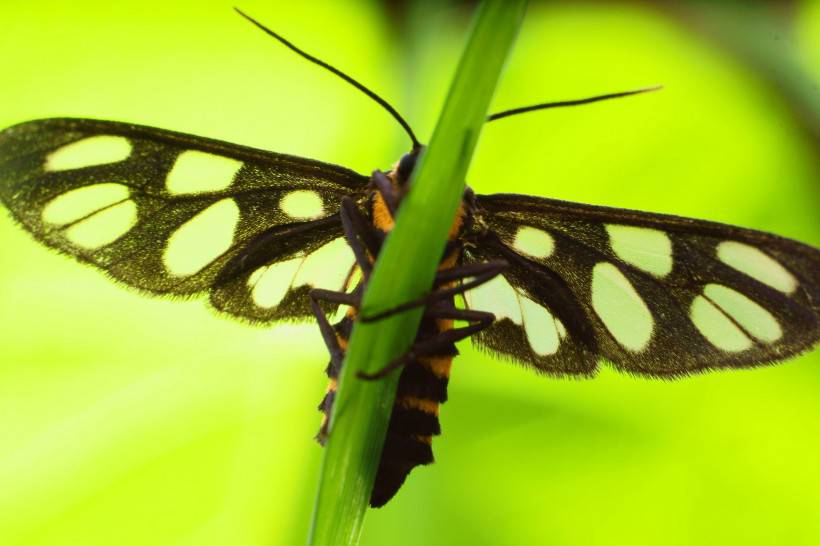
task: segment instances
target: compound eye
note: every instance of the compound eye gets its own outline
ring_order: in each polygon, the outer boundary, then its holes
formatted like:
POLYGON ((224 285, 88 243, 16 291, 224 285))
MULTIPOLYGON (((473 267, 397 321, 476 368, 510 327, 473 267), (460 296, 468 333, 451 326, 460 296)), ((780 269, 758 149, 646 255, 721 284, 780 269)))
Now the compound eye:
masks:
POLYGON ((406 183, 409 179, 415 167, 418 156, 417 153, 412 152, 404 155, 400 160, 398 168, 398 180, 400 184, 406 183))

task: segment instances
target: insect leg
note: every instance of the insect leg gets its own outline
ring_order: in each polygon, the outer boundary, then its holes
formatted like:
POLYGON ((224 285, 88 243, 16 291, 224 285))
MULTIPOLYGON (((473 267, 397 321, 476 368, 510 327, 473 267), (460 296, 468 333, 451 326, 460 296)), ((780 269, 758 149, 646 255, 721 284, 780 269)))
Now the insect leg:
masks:
POLYGON ((383 172, 377 170, 372 173, 371 178, 376 188, 381 195, 391 215, 395 217, 395 213, 397 209, 397 198, 396 193, 390 180, 383 172))
POLYGON ((462 293, 487 282, 502 272, 509 265, 505 261, 495 261, 478 264, 472 264, 450 268, 438 272, 435 281, 436 285, 452 282, 462 278, 472 277, 471 280, 443 289, 434 290, 423 296, 378 313, 369 315, 362 315, 360 319, 362 323, 372 322, 383 319, 416 307, 428 305, 456 294, 462 293))
POLYGON ((311 309, 317 320, 322 337, 330 354, 331 360, 330 366, 337 371, 340 369, 344 355, 339 343, 335 330, 327 318, 326 314, 319 304, 320 300, 335 303, 350 305, 358 305, 359 298, 351 294, 320 289, 312 289, 309 294, 311 309))
POLYGON ((316 288, 310 290, 309 294, 312 300, 322 301, 358 307, 360 303, 360 295, 355 291, 350 293, 316 288))
POLYGON ((471 277, 475 277, 475 280, 466 282, 461 285, 463 291, 475 287, 488 281, 508 267, 508 263, 505 260, 495 261, 457 266, 450 268, 438 271, 435 278, 435 285, 445 284, 460 279, 471 277), (479 280, 479 276, 485 276, 489 274, 493 275, 485 280, 479 280))
POLYGON ((357 264, 360 268, 364 277, 368 278, 372 268, 372 262, 370 257, 375 257, 378 253, 380 244, 372 228, 353 202, 349 197, 344 197, 341 201, 341 208, 340 215, 347 243, 353 251, 357 264))
POLYGON ((446 330, 428 338, 417 342, 407 353, 395 359, 373 374, 369 374, 362 371, 356 372, 359 378, 367 380, 375 380, 384 378, 393 371, 420 357, 431 355, 449 347, 454 343, 467 338, 489 327, 495 321, 495 315, 491 313, 482 311, 452 308, 430 308, 425 313, 425 317, 440 319, 462 320, 473 323, 467 326, 446 330))

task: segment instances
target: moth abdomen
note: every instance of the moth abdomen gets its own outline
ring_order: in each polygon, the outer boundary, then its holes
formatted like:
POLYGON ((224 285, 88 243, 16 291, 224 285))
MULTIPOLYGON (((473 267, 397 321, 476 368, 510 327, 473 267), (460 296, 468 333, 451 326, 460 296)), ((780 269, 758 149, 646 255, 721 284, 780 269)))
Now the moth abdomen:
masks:
MULTIPOLYGON (((447 399, 447 386, 454 347, 445 347, 441 356, 419 358, 406 364, 399 379, 399 383, 371 499, 371 505, 375 507, 382 506, 397 492, 411 470, 417 466, 433 463, 432 438, 441 434, 439 419, 439 405, 447 399)), ((329 420, 336 393, 339 370, 330 364, 327 369, 329 380, 326 392, 318 407, 324 416, 316 438, 322 446, 327 441, 329 420)), ((346 348, 352 319, 347 315, 336 327, 337 337, 342 348, 346 348)), ((436 321, 428 321, 424 326, 437 327, 436 321)))
MULTIPOLYGON (((441 338, 454 328, 453 319, 426 312, 417 331, 413 347, 424 348, 403 364, 370 502, 373 507, 382 506, 394 496, 414 467, 433 463, 432 441, 434 436, 440 435, 439 406, 447 400, 447 388, 452 360, 458 353, 453 341, 441 338)), ((379 242, 366 252, 366 261, 373 263, 385 235, 393 228, 395 208, 398 201, 388 188, 388 199, 379 192, 374 192, 367 201, 367 221, 373 233, 363 236, 379 242)), ((440 264, 439 272, 446 272, 460 264, 466 212, 466 207, 462 206, 454 221, 446 250, 440 264)), ((339 365, 333 365, 333 358, 327 369, 329 380, 327 391, 319 407, 324 415, 317 439, 323 445, 327 438, 329 421, 336 392, 339 365)), ((345 351, 357 313, 356 306, 351 306, 344 318, 333 327, 338 348, 345 351)), ((451 313, 456 310, 453 295, 447 295, 434 303, 439 315, 451 313)), ((402 186, 394 171, 385 176, 384 181, 398 193, 402 186)), ((455 286, 455 281, 447 280, 437 283, 436 291, 455 286)), ((360 283, 356 290, 364 288, 360 283)))
MULTIPOLYGON (((441 434, 439 419, 439 407, 447 398, 447 387, 452 359, 458 352, 453 344, 444 344, 435 354, 411 360, 402 370, 371 498, 371 506, 376 507, 382 506, 394 496, 414 467, 433 463, 432 438, 441 434)), ((340 370, 331 364, 326 368, 329 380, 326 392, 318 408, 324 415, 316 439, 324 446, 328 436, 328 426, 337 387, 337 381, 340 370)), ((347 314, 334 328, 340 348, 346 349, 356 311, 351 307, 347 314)), ((452 327, 452 322, 424 318, 417 337, 417 342, 452 327)))

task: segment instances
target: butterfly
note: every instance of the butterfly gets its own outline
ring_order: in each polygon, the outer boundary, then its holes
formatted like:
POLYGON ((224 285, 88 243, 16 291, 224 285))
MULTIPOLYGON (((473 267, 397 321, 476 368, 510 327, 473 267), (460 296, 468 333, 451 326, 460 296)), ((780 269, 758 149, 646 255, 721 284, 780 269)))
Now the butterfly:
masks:
MULTIPOLYGON (((592 377, 603 358, 624 373, 671 379, 713 369, 750 367, 780 361, 811 349, 820 338, 820 249, 776 235, 700 220, 512 194, 476 195, 469 188, 454 223, 436 282, 429 295, 405 306, 423 306, 426 312, 412 351, 384 369, 401 369, 402 378, 370 504, 380 506, 393 497, 412 468, 432 461, 431 438, 439 433, 438 408, 444 400, 456 341, 469 336, 480 349, 551 376, 592 377), (465 309, 456 305, 457 294, 464 294, 465 309)), ((98 268, 116 280, 151 294, 167 296, 208 295, 209 303, 220 312, 255 324, 316 319, 331 354, 328 392, 319 406, 325 417, 318 439, 325 439, 339 370, 367 276, 404 195, 412 189, 412 172, 423 148, 404 119, 386 101, 341 71, 312 56, 249 17, 253 23, 292 50, 358 88, 391 113, 411 138, 413 148, 388 171, 365 176, 340 166, 140 125, 85 119, 47 119, 20 124, 0 132, 0 198, 17 222, 43 244, 98 268), (208 246, 192 244, 200 233, 211 233, 208 246), (337 313, 334 324, 326 315, 337 313)), ((528 111, 579 104, 637 93, 627 92, 562 103, 547 103, 494 114, 489 121, 528 111)))

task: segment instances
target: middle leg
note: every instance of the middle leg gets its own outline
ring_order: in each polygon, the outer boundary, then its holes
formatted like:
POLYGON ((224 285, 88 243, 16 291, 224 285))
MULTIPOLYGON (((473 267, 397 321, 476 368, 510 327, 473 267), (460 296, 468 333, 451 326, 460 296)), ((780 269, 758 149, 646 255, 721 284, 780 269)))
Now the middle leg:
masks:
POLYGON ((424 339, 416 342, 407 353, 395 359, 376 372, 371 374, 361 371, 356 372, 359 378, 370 380, 382 379, 395 370, 401 368, 410 362, 420 357, 433 355, 449 347, 454 343, 478 333, 492 325, 495 319, 495 315, 489 312, 441 306, 443 307, 431 307, 425 311, 425 318, 459 320, 469 322, 467 326, 446 330, 424 339))

